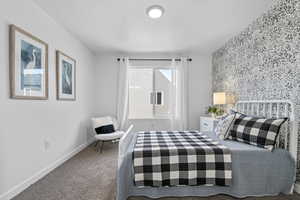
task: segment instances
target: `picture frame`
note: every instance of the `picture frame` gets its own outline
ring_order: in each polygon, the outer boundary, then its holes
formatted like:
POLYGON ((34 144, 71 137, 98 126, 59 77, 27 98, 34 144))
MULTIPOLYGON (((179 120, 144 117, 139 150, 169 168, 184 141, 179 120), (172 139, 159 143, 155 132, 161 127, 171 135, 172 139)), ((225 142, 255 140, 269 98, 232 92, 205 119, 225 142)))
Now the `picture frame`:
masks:
POLYGON ((15 99, 40 100, 47 100, 49 88, 48 87, 48 44, 37 37, 18 27, 12 24, 9 27, 9 51, 10 85, 10 98, 15 99))
POLYGON ((76 60, 62 52, 62 51, 57 50, 56 53, 56 72, 57 92, 57 100, 74 101, 76 100, 76 60))

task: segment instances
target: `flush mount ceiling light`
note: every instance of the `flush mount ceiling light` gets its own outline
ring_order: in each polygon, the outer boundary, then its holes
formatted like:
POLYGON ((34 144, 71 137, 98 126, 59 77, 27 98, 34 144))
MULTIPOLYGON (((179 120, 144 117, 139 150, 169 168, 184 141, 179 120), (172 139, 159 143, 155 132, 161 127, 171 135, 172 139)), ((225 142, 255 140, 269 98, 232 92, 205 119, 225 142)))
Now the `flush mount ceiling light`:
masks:
POLYGON ((157 19, 161 17, 163 15, 164 11, 163 7, 158 5, 152 5, 154 6, 150 6, 146 11, 147 15, 151 18, 153 19, 157 19))

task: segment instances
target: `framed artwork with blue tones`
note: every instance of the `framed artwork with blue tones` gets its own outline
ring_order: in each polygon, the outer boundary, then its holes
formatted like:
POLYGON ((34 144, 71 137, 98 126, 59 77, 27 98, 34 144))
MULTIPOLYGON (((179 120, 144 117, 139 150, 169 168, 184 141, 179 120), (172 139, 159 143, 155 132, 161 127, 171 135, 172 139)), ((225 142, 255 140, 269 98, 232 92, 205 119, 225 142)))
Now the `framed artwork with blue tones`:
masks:
POLYGON ((44 42, 36 37, 18 27, 14 25, 10 25, 10 92, 10 97, 16 99, 29 99, 44 100, 48 99, 48 45, 44 42))
POLYGON ((74 59, 60 51, 56 51, 56 57, 57 77, 57 99, 60 100, 76 100, 76 63, 75 59, 74 59))

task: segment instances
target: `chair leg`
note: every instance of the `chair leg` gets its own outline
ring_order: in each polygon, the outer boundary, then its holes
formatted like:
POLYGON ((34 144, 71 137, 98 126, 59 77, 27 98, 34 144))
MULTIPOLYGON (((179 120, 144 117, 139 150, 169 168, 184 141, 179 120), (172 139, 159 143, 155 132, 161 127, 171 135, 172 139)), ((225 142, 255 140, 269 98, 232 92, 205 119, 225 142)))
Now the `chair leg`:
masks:
POLYGON ((99 143, 99 141, 98 139, 95 143, 94 147, 97 147, 99 143))
POLYGON ((104 145, 105 142, 103 141, 101 142, 100 153, 102 153, 104 145))
POLYGON ((99 141, 97 147, 96 151, 102 153, 104 144, 104 141, 99 141))

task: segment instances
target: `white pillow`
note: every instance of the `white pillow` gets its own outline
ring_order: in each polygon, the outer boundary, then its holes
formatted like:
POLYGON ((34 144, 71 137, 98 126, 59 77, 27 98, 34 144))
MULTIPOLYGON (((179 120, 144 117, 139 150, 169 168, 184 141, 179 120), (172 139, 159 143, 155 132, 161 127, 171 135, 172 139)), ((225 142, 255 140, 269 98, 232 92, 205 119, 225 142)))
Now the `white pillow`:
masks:
POLYGON ((224 117, 220 119, 215 129, 215 132, 218 138, 224 140, 228 134, 230 128, 232 123, 233 122, 235 118, 235 114, 229 114, 224 117))

